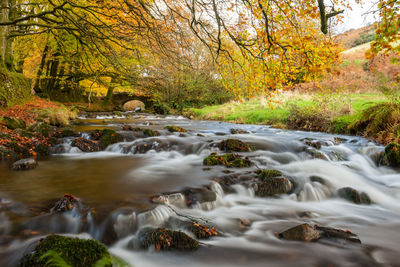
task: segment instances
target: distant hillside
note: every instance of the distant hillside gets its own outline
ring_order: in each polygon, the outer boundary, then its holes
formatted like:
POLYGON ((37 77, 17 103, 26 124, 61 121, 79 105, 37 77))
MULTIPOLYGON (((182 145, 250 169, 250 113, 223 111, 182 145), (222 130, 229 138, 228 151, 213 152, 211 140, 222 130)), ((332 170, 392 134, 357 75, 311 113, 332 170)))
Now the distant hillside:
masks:
POLYGON ((373 25, 369 25, 362 28, 351 30, 348 31, 344 33, 337 36, 339 42, 343 44, 344 48, 347 49, 369 42, 373 40, 375 36, 375 30, 373 25))

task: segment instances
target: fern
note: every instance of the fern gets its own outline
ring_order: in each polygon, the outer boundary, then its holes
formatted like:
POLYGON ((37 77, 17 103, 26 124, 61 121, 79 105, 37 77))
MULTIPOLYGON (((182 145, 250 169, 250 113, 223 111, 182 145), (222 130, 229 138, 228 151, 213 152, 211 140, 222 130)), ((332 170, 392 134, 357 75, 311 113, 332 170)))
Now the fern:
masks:
POLYGON ((40 260, 44 260, 46 261, 45 266, 58 267, 73 267, 67 263, 58 253, 52 250, 50 250, 48 251, 40 257, 40 260))

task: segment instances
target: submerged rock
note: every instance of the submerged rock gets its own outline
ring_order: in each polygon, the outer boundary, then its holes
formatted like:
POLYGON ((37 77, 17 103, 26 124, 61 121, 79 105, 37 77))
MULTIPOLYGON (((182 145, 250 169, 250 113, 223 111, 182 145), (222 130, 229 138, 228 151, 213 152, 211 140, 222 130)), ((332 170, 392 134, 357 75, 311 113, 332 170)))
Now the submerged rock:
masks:
POLYGON ((143 133, 146 137, 149 137, 160 136, 160 133, 157 131, 149 129, 145 129, 144 128, 143 133))
POLYGON ((166 126, 165 129, 166 129, 170 132, 178 132, 182 133, 183 132, 187 132, 187 130, 181 127, 175 126, 166 126))
POLYGON ((65 194, 62 199, 57 202, 53 208, 51 208, 50 212, 62 212, 74 210, 72 209, 79 204, 79 199, 72 195, 73 194, 65 194))
POLYGON ((248 158, 244 158, 237 154, 233 154, 229 153, 229 154, 220 155, 214 154, 212 154, 207 157, 203 160, 203 164, 207 166, 223 165, 230 168, 230 167, 234 167, 239 168, 249 167, 253 164, 248 158))
POLYGON ((241 129, 234 128, 230 129, 231 134, 248 134, 251 132, 241 129))
POLYGON ((344 187, 346 188, 342 188, 337 191, 339 197, 343 198, 347 200, 356 204, 371 204, 371 200, 367 193, 363 193, 365 192, 360 193, 356 190, 352 188, 348 187, 344 187))
POLYGON ((19 265, 20 267, 43 266, 53 266, 49 261, 50 259, 59 258, 68 266, 81 267, 92 266, 100 261, 104 264, 100 266, 112 266, 111 257, 106 247, 97 241, 92 239, 87 240, 56 235, 50 235, 43 239, 42 239, 33 252, 25 255, 22 259, 19 265))
POLYGON ((360 239, 358 238, 356 234, 353 233, 348 230, 344 231, 344 230, 327 227, 317 226, 316 224, 315 229, 319 231, 320 231, 322 236, 326 238, 342 239, 353 242, 357 243, 361 243, 360 239))
POLYGON ((17 161, 13 163, 12 168, 14 171, 27 170, 33 169, 37 167, 38 164, 36 160, 32 158, 27 158, 29 159, 22 159, 17 161))
POLYGON ((249 152, 254 150, 254 147, 240 140, 234 139, 228 139, 221 141, 218 145, 218 146, 221 151, 230 152, 249 152))
POLYGON ((195 204, 197 203, 212 202, 216 200, 216 194, 214 191, 210 190, 207 188, 190 188, 183 191, 184 197, 185 195, 186 204, 190 207, 195 204))
POLYGON ((298 225, 287 230, 279 234, 278 233, 278 237, 288 240, 309 242, 318 240, 335 242, 341 245, 345 245, 342 241, 348 241, 360 244, 361 242, 357 235, 347 230, 347 231, 342 230, 328 227, 324 227, 316 225, 313 227, 306 223, 298 225))
POLYGON ((71 145, 74 147, 78 147, 81 151, 86 152, 92 152, 101 151, 100 146, 98 142, 85 139, 86 138, 77 138, 75 139, 74 139, 71 145))
POLYGON ((291 228, 279 234, 279 237, 287 240, 308 242, 317 240, 321 238, 321 233, 317 230, 312 227, 308 224, 305 223, 291 228))
POLYGON ((388 164, 389 165, 393 167, 400 167, 400 145, 397 143, 393 143, 395 142, 391 143, 385 147, 384 158, 384 159, 388 164))
POLYGON ((137 235, 140 242, 140 245, 144 248, 148 248, 154 245, 156 251, 163 250, 175 250, 190 251, 198 249, 200 243, 186 234, 180 231, 176 231, 163 228, 148 228, 141 229, 137 235))

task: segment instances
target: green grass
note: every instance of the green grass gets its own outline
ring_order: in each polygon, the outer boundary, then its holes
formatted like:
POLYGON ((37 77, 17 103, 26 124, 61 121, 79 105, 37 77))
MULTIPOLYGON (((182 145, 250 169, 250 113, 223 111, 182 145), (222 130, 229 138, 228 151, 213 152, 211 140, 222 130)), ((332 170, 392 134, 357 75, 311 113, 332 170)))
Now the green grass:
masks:
POLYGON ((208 106, 201 109, 189 108, 189 113, 198 119, 217 120, 249 124, 263 124, 284 127, 289 116, 293 106, 302 109, 314 109, 318 110, 319 106, 325 106, 333 112, 338 106, 347 103, 351 106, 351 112, 342 114, 338 111, 338 115, 333 118, 334 125, 337 123, 337 131, 342 131, 344 127, 359 117, 359 112, 376 103, 384 102, 385 98, 383 94, 377 93, 351 94, 316 94, 312 95, 306 94, 294 94, 286 93, 272 99, 270 103, 266 103, 262 104, 260 99, 252 99, 243 103, 231 102, 222 105, 208 106))

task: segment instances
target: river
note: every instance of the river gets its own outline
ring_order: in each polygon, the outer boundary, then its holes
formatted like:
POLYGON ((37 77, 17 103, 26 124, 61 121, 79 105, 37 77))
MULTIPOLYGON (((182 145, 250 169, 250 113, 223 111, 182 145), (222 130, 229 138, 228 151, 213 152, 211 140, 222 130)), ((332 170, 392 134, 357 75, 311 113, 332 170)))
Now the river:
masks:
POLYGON ((96 238, 106 243, 111 253, 136 266, 352 266, 400 266, 398 258, 400 254, 400 175, 398 170, 383 166, 377 166, 375 156, 385 148, 372 141, 357 137, 275 129, 267 126, 234 124, 221 122, 190 120, 180 116, 160 116, 135 113, 132 117, 99 116, 89 119, 82 116, 83 125, 74 126, 77 131, 86 131, 103 127, 115 129, 124 136, 125 141, 110 146, 103 152, 84 153, 70 146, 72 138, 63 138, 62 152, 42 161, 36 169, 22 172, 12 172, 4 162, 0 167, 0 266, 13 266, 44 234, 57 233, 96 238), (177 212, 186 216, 205 218, 223 234, 201 242, 201 248, 194 252, 157 252, 153 249, 145 250, 134 249, 128 245, 136 236, 138 230, 147 225, 158 227, 166 224, 177 212), (277 169, 297 185, 292 193, 273 197, 256 197, 253 189, 238 184, 233 186, 233 192, 224 192, 214 178, 254 171, 258 169, 277 169), (319 242, 306 243, 279 239, 275 234, 302 223, 345 229, 357 234, 361 241, 361 245, 342 245, 319 242), (213 152, 220 152, 217 143, 228 138, 236 138, 255 146, 254 152, 240 152, 256 164, 249 168, 240 169, 215 166, 207 169, 202 160, 213 152), (90 209, 85 218, 79 212, 73 211, 60 214, 49 214, 44 211, 66 193, 70 193, 79 198, 84 206, 90 209), (216 200, 188 207, 179 192, 186 188, 200 188, 208 185, 216 194, 216 200), (337 196, 337 190, 344 187, 350 187, 369 195, 373 203, 369 205, 357 205, 337 196), (135 136, 134 131, 121 131, 122 125, 158 130, 162 136, 142 138, 135 136), (174 192, 175 200, 171 197, 167 205, 153 203, 154 196, 174 192), (183 134, 171 133, 163 128, 167 125, 178 125, 189 131, 183 134), (145 143, 151 149, 145 153, 134 153, 137 146, 145 143), (318 149, 305 144, 306 139, 323 145, 318 149), (231 134, 231 129, 240 129, 246 132, 241 134, 231 134), (317 176, 323 179, 323 183, 309 178, 317 176))

